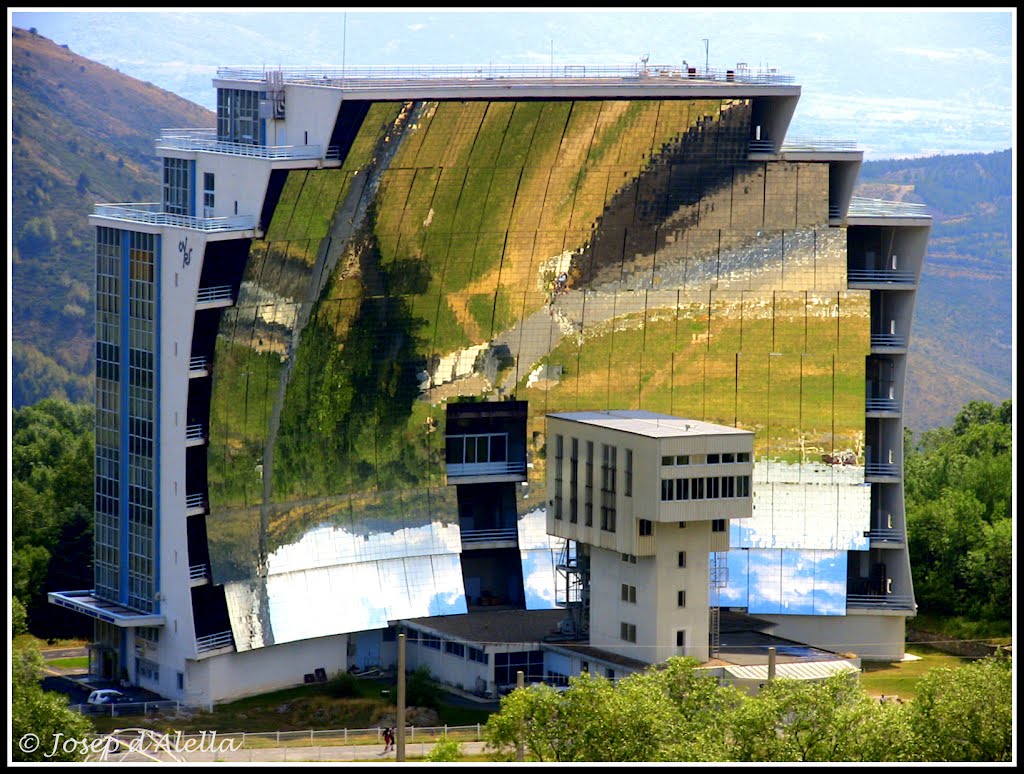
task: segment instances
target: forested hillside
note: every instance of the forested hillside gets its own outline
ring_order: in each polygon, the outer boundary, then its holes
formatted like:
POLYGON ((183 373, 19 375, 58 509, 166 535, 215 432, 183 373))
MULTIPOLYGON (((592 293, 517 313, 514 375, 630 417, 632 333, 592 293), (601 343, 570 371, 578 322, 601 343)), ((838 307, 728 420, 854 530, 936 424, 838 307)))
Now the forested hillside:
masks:
POLYGON ((999 402, 1011 396, 1012 308, 1011 230, 1013 206, 1011 150, 993 153, 868 162, 863 165, 857 195, 924 203, 934 219, 914 314, 905 402, 907 426, 919 431, 949 423, 961 406, 974 400, 999 402))
POLYGON ((136 80, 80 56, 30 31, 12 30, 11 61, 11 178, 12 400, 14 406, 29 405, 51 395, 91 403, 93 358, 93 235, 87 219, 97 202, 159 201, 160 165, 153 146, 162 128, 214 126, 214 114, 153 85, 136 80))
MULTIPOLYGON (((96 202, 158 201, 160 168, 153 141, 165 127, 213 127, 214 114, 153 85, 128 78, 27 30, 12 29, 12 190, 12 406, 27 406, 50 396, 90 402, 92 390, 92 232, 87 219, 96 202)), ((1011 269, 1012 157, 1009 151, 864 163, 857 195, 925 203, 935 220, 914 315, 904 424, 918 432, 949 423, 962 406, 974 400, 1001 402, 1011 395, 1011 269)))

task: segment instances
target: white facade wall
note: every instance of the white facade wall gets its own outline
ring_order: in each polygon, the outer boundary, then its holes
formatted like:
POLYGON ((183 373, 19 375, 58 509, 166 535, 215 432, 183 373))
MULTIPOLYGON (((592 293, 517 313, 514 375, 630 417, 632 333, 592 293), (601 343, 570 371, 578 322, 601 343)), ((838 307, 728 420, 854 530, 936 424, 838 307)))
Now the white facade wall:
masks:
POLYGON ((906 611, 881 612, 876 610, 850 611, 844 616, 763 615, 759 617, 777 624, 771 633, 776 636, 805 643, 828 650, 853 653, 864 661, 898 661, 904 657, 906 611))
POLYGON ((185 703, 200 706, 250 696, 304 683, 305 675, 319 668, 324 669, 329 677, 346 669, 348 635, 337 635, 249 651, 189 661, 186 666, 185 703))

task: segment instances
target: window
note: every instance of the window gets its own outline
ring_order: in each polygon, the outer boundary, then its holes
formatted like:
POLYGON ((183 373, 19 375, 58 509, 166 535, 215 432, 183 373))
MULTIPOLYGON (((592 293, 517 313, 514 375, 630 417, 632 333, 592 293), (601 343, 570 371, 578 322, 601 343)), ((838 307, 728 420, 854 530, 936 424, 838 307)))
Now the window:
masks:
POLYGON ((421 642, 423 646, 430 649, 439 650, 441 649, 441 643, 439 639, 435 637, 424 635, 421 642))
POLYGON ((714 519, 712 522, 712 532, 718 532, 718 533, 726 531, 726 519, 714 519))
POLYGON ((638 532, 639 536, 648 536, 652 535, 653 525, 652 521, 647 519, 638 519, 638 532))
POLYGON ((722 497, 727 498, 735 497, 735 476, 724 476, 721 481, 722 485, 722 497))
POLYGON ((191 164, 189 160, 176 158, 164 158, 163 181, 163 208, 166 213, 178 215, 192 215, 189 198, 190 179, 190 170, 191 164))
POLYGON ((664 502, 675 500, 674 493, 674 481, 671 479, 661 479, 661 500, 664 502))
POLYGON ((733 453, 723 453, 721 456, 721 463, 734 463, 736 455, 733 453))
POLYGON ((625 641, 636 643, 636 628, 635 624, 620 622, 620 638, 625 641))
POLYGON ((686 567, 686 551, 679 551, 678 554, 678 565, 681 569, 686 567))
POLYGON ((594 447, 592 441, 587 441, 586 446, 585 475, 585 501, 584 506, 585 526, 589 527, 593 525, 593 469, 594 447))
POLYGON ((750 497, 750 476, 737 476, 736 497, 750 497))
POLYGON ((407 642, 416 643, 419 639, 419 632, 414 629, 410 629, 405 632, 407 642))
POLYGON ((464 644, 450 641, 446 641, 445 644, 444 649, 446 653, 458 657, 465 657, 465 648, 464 644))
POLYGON ((719 464, 720 460, 720 454, 707 454, 707 464, 711 465, 712 464, 719 464))
POLYGON ((685 521, 680 521, 679 524, 679 528, 686 528, 687 524, 687 522, 685 521))
POLYGON ((578 523, 578 500, 577 496, 578 482, 578 456, 579 448, 578 439, 572 437, 571 442, 570 465, 570 477, 569 492, 570 500, 569 517, 570 523, 578 523))
POLYGON ((503 463, 507 462, 507 450, 508 434, 503 432, 498 434, 456 435, 446 437, 446 461, 449 466, 503 463))
POLYGON ((636 603, 636 586, 625 584, 621 584, 621 600, 625 602, 636 603))
POLYGON ((204 177, 203 206, 204 208, 203 214, 205 218, 210 218, 214 216, 215 198, 215 177, 213 173, 205 172, 204 177))
POLYGON ((467 648, 467 658, 472 661, 483 664, 488 664, 489 660, 488 654, 481 649, 469 646, 467 648))
POLYGON ((750 462, 751 455, 747 452, 740 452, 736 454, 736 461, 742 463, 750 462))
POLYGON ((637 557, 631 554, 623 553, 621 556, 621 560, 626 563, 637 564, 637 557))
POLYGON ((614 680, 615 676, 614 670, 611 668, 605 668, 605 677, 610 680, 614 680))
POLYGON ((617 466, 617 447, 610 445, 602 444, 601 491, 601 529, 605 531, 616 532, 616 488, 617 466))
POLYGON ((554 484, 554 518, 560 521, 563 517, 562 511, 563 501, 563 497, 562 493, 563 485, 562 471, 563 467, 564 437, 558 433, 555 437, 554 484))
POLYGON ((661 457, 661 464, 664 466, 671 466, 675 464, 675 457, 670 455, 666 455, 661 457))
POLYGON ((139 680, 146 680, 155 682, 159 682, 159 668, 156 663, 143 659, 136 659, 136 667, 137 675, 139 680))
POLYGON ((680 654, 685 654, 686 640, 686 635, 685 630, 680 630, 676 632, 676 645, 680 650, 680 654))
POLYGON ((177 690, 182 691, 184 690, 184 674, 180 670, 177 674, 177 690))
POLYGON ((159 635, 160 631, 159 627, 140 627, 136 629, 136 636, 142 639, 155 644, 159 642, 159 635))
POLYGON ((494 661, 494 674, 495 682, 499 685, 514 685, 516 681, 516 675, 517 671, 523 671, 526 683, 542 681, 544 675, 543 652, 539 650, 503 653, 496 653, 494 661))
POLYGON ((631 498, 632 492, 633 462, 633 455, 632 450, 628 449, 626 450, 625 473, 625 477, 624 484, 625 488, 624 495, 631 498))
POLYGON ((686 590, 679 590, 677 593, 677 606, 681 608, 686 608, 686 590))

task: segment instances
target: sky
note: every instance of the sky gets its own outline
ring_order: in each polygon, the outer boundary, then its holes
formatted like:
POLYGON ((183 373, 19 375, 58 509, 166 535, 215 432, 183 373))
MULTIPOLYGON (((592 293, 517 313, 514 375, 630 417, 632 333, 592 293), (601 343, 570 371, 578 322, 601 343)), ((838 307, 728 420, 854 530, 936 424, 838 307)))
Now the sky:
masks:
POLYGON ((650 65, 690 66, 730 69, 740 63, 792 76, 803 92, 789 132, 791 138, 855 141, 867 160, 1003 150, 1014 145, 1016 126, 1016 9, 1010 8, 897 10, 845 8, 827 10, 716 8, 688 11, 660 8, 574 10, 556 8, 532 10, 423 8, 241 11, 229 8, 181 8, 158 12, 125 8, 83 9, 27 6, 8 8, 9 25, 36 31, 72 51, 212 109, 216 98, 212 82, 218 67, 247 65, 256 67, 293 66, 399 67, 412 65, 545 66, 557 73, 569 65, 637 65, 646 56, 650 65))

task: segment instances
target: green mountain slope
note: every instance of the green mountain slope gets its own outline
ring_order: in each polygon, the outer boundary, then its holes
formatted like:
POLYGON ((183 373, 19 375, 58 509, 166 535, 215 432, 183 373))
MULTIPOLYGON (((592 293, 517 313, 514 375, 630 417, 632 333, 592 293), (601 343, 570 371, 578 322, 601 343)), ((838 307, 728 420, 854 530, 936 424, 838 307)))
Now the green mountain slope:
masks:
POLYGON ((153 145, 162 128, 214 126, 215 114, 148 83, 144 83, 82 57, 32 32, 13 28, 11 52, 11 207, 10 262, 12 298, 12 406, 30 405, 47 396, 91 402, 93 359, 93 235, 87 219, 96 202, 159 201, 160 167, 153 145))
POLYGON ((863 166, 856 195, 925 203, 934 220, 915 308, 910 346, 905 425, 917 431, 949 424, 961 406, 974 399, 1000 403, 1012 395, 1012 261, 1011 256, 1012 192, 1012 154, 1009 149, 1003 152, 867 162, 863 166))

